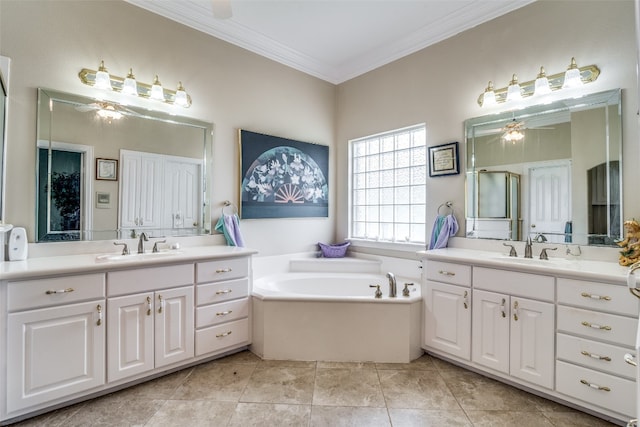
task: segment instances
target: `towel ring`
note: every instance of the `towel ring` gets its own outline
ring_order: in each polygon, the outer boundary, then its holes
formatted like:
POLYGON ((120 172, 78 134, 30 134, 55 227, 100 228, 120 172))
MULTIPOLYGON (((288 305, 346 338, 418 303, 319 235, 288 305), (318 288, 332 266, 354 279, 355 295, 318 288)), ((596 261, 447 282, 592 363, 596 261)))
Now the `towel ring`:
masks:
POLYGON ((437 210, 437 214, 439 215, 443 215, 441 214, 441 210, 443 207, 448 209, 450 214, 454 214, 454 210, 452 206, 454 204, 450 201, 447 201, 439 206, 437 210))
POLYGON ((222 209, 222 213, 228 215, 237 214, 238 210, 236 206, 229 201, 228 200, 223 202, 224 205, 222 209))

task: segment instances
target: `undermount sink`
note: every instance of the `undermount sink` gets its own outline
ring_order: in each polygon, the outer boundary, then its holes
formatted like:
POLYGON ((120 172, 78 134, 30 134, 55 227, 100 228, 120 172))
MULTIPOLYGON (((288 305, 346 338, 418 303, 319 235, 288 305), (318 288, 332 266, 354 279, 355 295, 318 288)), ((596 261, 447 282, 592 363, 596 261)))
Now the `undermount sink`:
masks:
POLYGON ((151 252, 141 253, 133 253, 128 255, 116 254, 102 254, 96 256, 96 262, 122 261, 136 261, 150 259, 162 258, 174 256, 183 252, 172 250, 170 251, 151 252))
POLYGON ((532 258, 514 257, 504 255, 502 256, 493 258, 505 262, 526 265, 554 266, 566 266, 574 264, 576 262, 573 260, 569 260, 561 258, 550 258, 547 260, 536 258, 532 258))

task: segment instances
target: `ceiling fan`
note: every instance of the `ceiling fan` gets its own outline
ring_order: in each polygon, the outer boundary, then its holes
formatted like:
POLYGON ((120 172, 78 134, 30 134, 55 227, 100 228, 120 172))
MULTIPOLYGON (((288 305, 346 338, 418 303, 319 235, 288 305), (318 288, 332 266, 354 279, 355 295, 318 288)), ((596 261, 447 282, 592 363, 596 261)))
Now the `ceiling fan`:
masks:
POLYGON ((211 0, 212 6, 212 10, 214 18, 223 20, 224 19, 228 19, 232 17, 231 0, 211 0))
POLYGON ((98 116, 107 120, 108 120, 110 124, 112 120, 117 120, 121 119, 124 115, 132 113, 131 111, 117 104, 103 101, 98 101, 88 104, 80 104, 75 107, 76 110, 80 112, 88 112, 95 111, 98 116))

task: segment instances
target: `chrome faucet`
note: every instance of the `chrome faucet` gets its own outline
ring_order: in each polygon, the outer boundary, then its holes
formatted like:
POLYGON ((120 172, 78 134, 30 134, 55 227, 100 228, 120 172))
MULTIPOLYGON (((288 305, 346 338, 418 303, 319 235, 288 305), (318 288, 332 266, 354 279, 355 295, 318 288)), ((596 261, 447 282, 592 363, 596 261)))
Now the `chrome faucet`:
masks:
POLYGON ((528 236, 525 246, 525 251, 524 258, 532 258, 532 243, 531 236, 528 236))
POLYGON ((396 297, 397 293, 396 288, 396 281, 394 273, 388 272, 386 276, 389 280, 389 297, 396 297))
POLYGON ((148 241, 148 237, 146 233, 145 232, 141 232, 139 236, 138 248, 138 252, 139 254, 143 254, 145 252, 144 243, 146 241, 148 241))

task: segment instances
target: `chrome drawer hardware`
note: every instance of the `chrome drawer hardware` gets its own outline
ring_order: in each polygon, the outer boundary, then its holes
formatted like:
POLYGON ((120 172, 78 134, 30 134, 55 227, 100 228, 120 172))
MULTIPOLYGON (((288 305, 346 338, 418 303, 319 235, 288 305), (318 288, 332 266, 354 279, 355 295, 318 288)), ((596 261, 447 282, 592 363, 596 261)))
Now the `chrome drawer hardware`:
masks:
POLYGON ((232 313, 232 310, 227 310, 229 311, 218 312, 217 311, 216 316, 224 316, 232 313))
POLYGON ((230 293, 233 291, 230 289, 224 289, 226 290, 222 290, 216 291, 215 295, 216 294, 217 295, 230 293))
POLYGON ((463 305, 465 309, 468 309, 468 291, 464 291, 463 299, 464 297, 463 305))
POLYGON ((227 273, 232 271, 232 268, 224 268, 222 269, 216 269, 216 271, 215 272, 219 274, 220 273, 227 273))
POLYGON ((609 392, 612 390, 608 387, 604 386, 599 386, 599 385, 588 382, 587 380, 581 379, 580 381, 581 383, 597 390, 609 392))
POLYGON ((636 358, 633 354, 627 353, 624 355, 624 359, 626 363, 633 366, 637 366, 637 362, 636 358))
POLYGON ((160 293, 158 296, 159 302, 159 306, 158 313, 161 314, 163 310, 164 306, 164 301, 160 293))
POLYGON ((152 309, 151 308, 151 302, 152 302, 150 297, 149 296, 146 298, 147 304, 147 316, 150 316, 151 314, 152 309))
POLYGON ((225 337, 232 334, 232 331, 227 331, 229 332, 225 332, 220 334, 216 334, 216 338, 220 338, 225 337))
POLYGON ((506 318, 506 313, 505 309, 506 299, 504 298, 502 298, 501 305, 502 318, 506 318))
POLYGON ((96 323, 98 327, 99 326, 102 324, 103 315, 102 313, 102 309, 101 305, 97 305, 98 319, 96 323))
POLYGON ((514 313, 513 318, 514 316, 514 321, 518 321, 518 309, 519 305, 517 300, 516 302, 515 300, 513 308, 514 309, 514 313))
POLYGON ((439 274, 445 275, 448 276, 455 276, 455 273, 442 270, 439 270, 439 274))
POLYGON ((581 354, 598 360, 603 360, 609 362, 612 360, 610 357, 606 356, 602 356, 587 352, 588 351, 581 351, 581 354))
POLYGON ((72 288, 65 288, 67 289, 53 290, 47 290, 46 293, 47 295, 63 293, 67 293, 74 292, 74 289, 72 288))
POLYGON ((604 326, 596 324, 591 323, 586 321, 581 322, 581 325, 595 329, 602 330, 610 331, 613 329, 609 326, 604 326))
POLYGON ((612 298, 609 296, 601 296, 592 294, 585 292, 584 291, 581 295, 582 297, 589 298, 597 300, 600 300, 611 301, 612 298))

